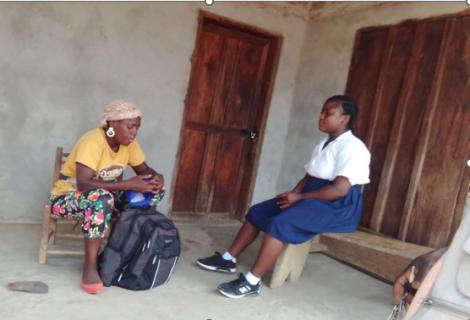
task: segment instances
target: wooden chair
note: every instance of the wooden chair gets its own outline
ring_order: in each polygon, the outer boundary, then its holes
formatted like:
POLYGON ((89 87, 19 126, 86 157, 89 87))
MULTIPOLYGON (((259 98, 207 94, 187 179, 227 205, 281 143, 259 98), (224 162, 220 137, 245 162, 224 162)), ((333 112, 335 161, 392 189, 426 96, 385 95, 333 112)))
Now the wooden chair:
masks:
MULTIPOLYGON (((73 221, 68 221, 65 219, 56 217, 51 215, 51 208, 49 203, 44 206, 41 233, 41 237, 39 251, 38 262, 42 264, 46 263, 48 255, 63 255, 80 256, 84 254, 83 247, 79 250, 64 249, 55 245, 56 241, 56 238, 71 239, 83 239, 83 236, 74 232, 79 222, 73 221), (71 225, 75 225, 72 229, 72 231, 64 232, 58 232, 59 229, 66 229, 66 225, 70 228, 71 225), (63 228, 58 228, 59 224, 63 228), (61 219, 61 223, 57 222, 61 219)), ((56 151, 52 183, 52 186, 58 180, 62 164, 64 163, 66 158, 69 154, 63 152, 63 148, 59 146, 56 151)))

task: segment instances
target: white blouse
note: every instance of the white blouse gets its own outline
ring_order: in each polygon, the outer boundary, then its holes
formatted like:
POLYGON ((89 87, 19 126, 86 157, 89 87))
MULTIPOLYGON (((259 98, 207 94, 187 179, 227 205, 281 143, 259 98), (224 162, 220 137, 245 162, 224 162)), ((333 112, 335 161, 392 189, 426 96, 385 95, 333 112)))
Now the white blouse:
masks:
POLYGON ((322 140, 314 149, 311 158, 305 165, 306 172, 311 176, 332 181, 338 176, 343 176, 347 178, 352 185, 369 183, 369 168, 371 155, 364 143, 360 139, 353 135, 351 131, 347 131, 332 141, 322 150, 323 145, 326 143, 327 139, 322 140))

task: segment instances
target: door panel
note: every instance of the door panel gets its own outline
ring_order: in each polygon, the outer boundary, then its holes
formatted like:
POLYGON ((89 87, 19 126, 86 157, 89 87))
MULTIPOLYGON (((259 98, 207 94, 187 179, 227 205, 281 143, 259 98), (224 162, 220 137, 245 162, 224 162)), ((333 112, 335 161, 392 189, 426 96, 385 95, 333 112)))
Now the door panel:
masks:
POLYGON ((438 89, 434 94, 434 105, 427 116, 429 127, 426 139, 427 146, 423 155, 423 162, 417 184, 416 196, 413 202, 409 225, 403 238, 409 241, 421 244, 425 243, 434 246, 444 245, 448 242, 461 182, 464 178, 466 158, 468 154, 470 143, 470 46, 470 17, 461 17, 448 20, 449 30, 443 51, 441 72, 436 79, 438 89))
POLYGON ((355 125, 356 133, 361 139, 365 141, 369 126, 371 114, 374 106, 373 102, 377 86, 382 63, 389 30, 386 28, 379 28, 371 30, 367 30, 361 33, 357 37, 357 41, 351 64, 346 92, 355 98, 360 107, 359 116, 355 125))
POLYGON ((199 72, 191 74, 191 85, 193 89, 188 93, 187 110, 186 117, 187 121, 207 123, 209 120, 212 102, 215 96, 215 90, 212 90, 217 87, 218 78, 222 75, 224 70, 223 59, 221 59, 224 47, 224 40, 222 36, 218 34, 204 30, 200 42, 201 49, 197 51, 197 56, 194 57, 195 61, 195 69, 199 72))
POLYGON ((259 45, 253 45, 249 43, 244 43, 240 41, 235 70, 235 74, 232 80, 230 91, 230 99, 231 103, 227 104, 228 108, 225 113, 225 117, 223 121, 225 126, 241 128, 252 127, 254 124, 255 117, 252 112, 257 110, 254 105, 256 95, 258 94, 260 88, 259 84, 266 65, 266 55, 268 47, 267 43, 259 45), (257 69, 252 66, 259 66, 257 69))
MULTIPOLYGON (((374 98, 378 82, 379 76, 388 36, 388 28, 377 28, 379 29, 368 30, 357 35, 356 45, 352 60, 351 65, 346 93, 355 98, 360 108, 359 112, 359 116, 355 125, 355 134, 366 143, 367 134, 374 104, 374 98)), ((369 189, 374 190, 374 186, 366 185, 364 188, 364 207, 361 219, 361 225, 368 227, 371 219, 373 204, 375 197, 368 198, 369 194, 375 195, 369 189)))
POLYGON ((210 110, 210 119, 209 124, 218 125, 223 124, 223 120, 227 105, 231 102, 230 92, 234 78, 234 72, 236 72, 237 67, 236 62, 239 55, 239 47, 240 43, 239 39, 226 37, 224 40, 224 47, 223 56, 221 57, 222 65, 220 68, 220 74, 217 85, 213 89, 215 96, 215 98, 210 110))
POLYGON ((422 245, 438 247, 448 244, 459 222, 470 179, 465 163, 470 155, 470 45, 470 18, 467 13, 459 16, 408 22, 394 26, 364 29, 358 33, 346 92, 358 100, 360 108, 357 134, 364 139, 371 151, 371 183, 364 188, 364 210, 361 225, 389 236, 422 245))
POLYGON ((176 179, 176 184, 178 187, 178 192, 175 192, 173 196, 173 210, 178 211, 188 211, 193 209, 196 203, 199 182, 199 178, 201 171, 201 167, 203 160, 203 152, 207 137, 206 133, 202 131, 186 129, 183 135, 183 141, 182 149, 186 150, 181 155, 179 165, 179 173, 176 179))
POLYGON ((394 133, 391 137, 389 149, 387 154, 388 162, 384 166, 387 171, 383 177, 384 189, 377 195, 378 201, 383 201, 383 208, 375 208, 382 211, 380 227, 375 230, 393 237, 398 237, 401 221, 414 161, 416 156, 418 139, 423 122, 426 104, 431 91, 432 79, 434 75, 444 28, 444 20, 426 23, 419 27, 416 36, 416 44, 411 62, 408 66, 407 77, 403 94, 399 103, 399 110, 394 124, 397 128, 391 128, 394 133), (394 214, 384 214, 386 212, 394 214))
POLYGON ((208 133, 205 148, 201 149, 204 155, 204 160, 200 171, 198 187, 196 190, 197 192, 197 200, 194 208, 190 208, 191 211, 200 212, 206 212, 210 204, 210 198, 212 187, 212 182, 214 178, 215 174, 214 170, 216 163, 216 158, 220 142, 223 137, 221 133, 216 132, 214 133, 208 133))
POLYGON ((239 169, 237 169, 244 165, 242 156, 247 151, 243 150, 247 147, 246 138, 242 136, 229 135, 225 135, 222 143, 218 151, 215 171, 216 173, 214 178, 213 189, 211 208, 211 212, 224 212, 229 213, 236 210, 240 185, 240 175, 238 175, 239 169))
POLYGON ((374 106, 371 112, 365 143, 373 153, 371 161, 370 182, 367 186, 367 191, 364 197, 364 212, 368 212, 370 217, 374 209, 375 197, 381 181, 381 175, 385 159, 386 152, 389 141, 392 126, 396 112, 397 105, 401 92, 408 60, 410 56, 413 41, 415 33, 415 25, 406 25, 391 28, 388 34, 387 43, 382 61, 382 66, 372 105, 374 106))

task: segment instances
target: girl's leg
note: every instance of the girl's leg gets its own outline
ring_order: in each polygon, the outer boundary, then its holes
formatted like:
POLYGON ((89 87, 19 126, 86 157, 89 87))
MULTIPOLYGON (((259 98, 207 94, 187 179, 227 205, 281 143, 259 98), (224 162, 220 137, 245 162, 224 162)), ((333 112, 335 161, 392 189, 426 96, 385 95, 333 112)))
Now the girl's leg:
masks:
POLYGON ((269 200, 259 203, 251 207, 246 216, 246 220, 242 227, 239 231, 228 251, 232 256, 236 257, 244 251, 256 238, 261 230, 263 230, 270 223, 271 219, 281 212, 277 204, 277 197, 269 200))
POLYGON ((236 257, 240 254, 255 240, 259 233, 259 230, 254 227, 249 221, 245 221, 243 225, 240 229, 232 243, 228 251, 232 256, 236 257))
POLYGON ((251 269, 250 272, 244 275, 240 275, 237 279, 229 282, 220 284, 218 287, 219 292, 224 295, 231 298, 240 298, 249 295, 260 293, 260 280, 263 275, 273 264, 279 255, 283 247, 283 243, 279 240, 267 234, 265 234, 258 256, 255 263, 251 269))
POLYGON ((275 262, 279 256, 283 248, 284 243, 268 234, 264 234, 263 241, 256 260, 250 271, 255 277, 261 278, 272 266, 275 262))
POLYGON ((272 218, 280 213, 280 209, 277 205, 277 199, 274 198, 258 204, 250 208, 249 212, 246 216, 246 220, 238 232, 227 252, 221 255, 217 251, 214 255, 205 258, 197 259, 196 263, 203 268, 208 270, 221 272, 232 273, 236 271, 236 262, 232 259, 237 257, 255 240, 261 230, 264 230, 264 227, 268 226, 272 218))

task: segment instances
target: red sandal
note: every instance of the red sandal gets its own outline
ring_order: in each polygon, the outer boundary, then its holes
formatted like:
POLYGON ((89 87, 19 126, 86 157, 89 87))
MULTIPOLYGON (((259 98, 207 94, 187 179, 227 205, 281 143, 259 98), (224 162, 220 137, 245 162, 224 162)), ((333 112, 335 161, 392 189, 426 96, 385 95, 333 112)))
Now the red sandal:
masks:
POLYGON ((103 289, 104 287, 102 282, 97 282, 99 283, 87 283, 89 284, 83 283, 81 284, 81 288, 86 292, 90 294, 96 294, 100 293, 103 289))

